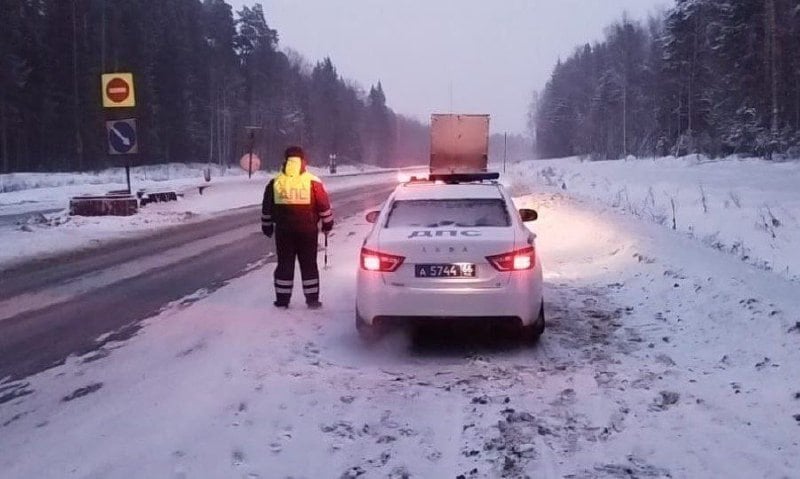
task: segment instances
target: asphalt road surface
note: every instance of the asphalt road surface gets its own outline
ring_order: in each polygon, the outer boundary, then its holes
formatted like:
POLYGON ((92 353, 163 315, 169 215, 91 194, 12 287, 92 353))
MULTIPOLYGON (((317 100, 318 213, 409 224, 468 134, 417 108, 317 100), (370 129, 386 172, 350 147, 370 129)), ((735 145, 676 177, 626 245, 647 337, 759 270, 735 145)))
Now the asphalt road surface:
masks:
MULTIPOLYGON (((139 237, 110 244, 94 250, 87 250, 32 262, 3 272, 0 276, 0 378, 19 379, 60 364, 71 354, 82 355, 99 349, 109 341, 123 339, 137 333, 141 321, 158 313, 163 307, 203 289, 214 290, 249 271, 253 266, 274 260, 274 243, 265 239, 260 231, 260 210, 255 206, 240 209, 215 219, 171 228, 146 238, 139 237)), ((394 185, 378 184, 331 193, 337 218, 354 215, 383 202, 394 185)), ((273 293, 271 284, 264 284, 265 304, 270 305, 273 293)))

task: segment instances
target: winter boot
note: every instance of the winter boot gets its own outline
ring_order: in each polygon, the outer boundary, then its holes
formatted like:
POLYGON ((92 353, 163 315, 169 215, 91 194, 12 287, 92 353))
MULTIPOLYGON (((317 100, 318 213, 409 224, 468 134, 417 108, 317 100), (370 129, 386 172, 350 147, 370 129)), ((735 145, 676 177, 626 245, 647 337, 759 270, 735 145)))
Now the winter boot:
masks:
POLYGON ((323 304, 317 299, 318 300, 311 300, 307 301, 307 307, 312 310, 317 310, 322 308, 323 304))

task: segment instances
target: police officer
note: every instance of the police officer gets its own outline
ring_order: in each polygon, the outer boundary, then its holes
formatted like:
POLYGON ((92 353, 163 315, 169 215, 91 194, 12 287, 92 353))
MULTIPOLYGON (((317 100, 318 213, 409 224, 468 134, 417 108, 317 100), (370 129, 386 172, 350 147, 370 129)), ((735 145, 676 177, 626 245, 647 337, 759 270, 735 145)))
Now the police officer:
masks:
POLYGON ((293 146, 286 149, 281 173, 268 183, 264 195, 262 207, 262 231, 268 237, 275 235, 278 262, 274 275, 276 298, 274 305, 279 308, 288 308, 290 301, 293 287, 295 260, 299 262, 302 280, 302 285, 307 305, 310 309, 318 309, 323 305, 319 300, 319 276, 317 260, 318 223, 322 221, 322 230, 326 235, 333 229, 333 216, 328 195, 321 181, 306 170, 307 163, 305 154, 301 147, 293 146))

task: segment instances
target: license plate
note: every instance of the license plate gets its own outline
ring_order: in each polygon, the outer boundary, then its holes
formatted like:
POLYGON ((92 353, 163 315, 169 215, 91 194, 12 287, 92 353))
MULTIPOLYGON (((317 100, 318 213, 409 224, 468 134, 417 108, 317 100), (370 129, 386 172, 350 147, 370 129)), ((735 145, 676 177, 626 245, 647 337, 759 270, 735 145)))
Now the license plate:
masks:
POLYGON ((421 264, 415 265, 415 276, 418 278, 452 278, 475 277, 475 264, 458 263, 460 264, 421 264))

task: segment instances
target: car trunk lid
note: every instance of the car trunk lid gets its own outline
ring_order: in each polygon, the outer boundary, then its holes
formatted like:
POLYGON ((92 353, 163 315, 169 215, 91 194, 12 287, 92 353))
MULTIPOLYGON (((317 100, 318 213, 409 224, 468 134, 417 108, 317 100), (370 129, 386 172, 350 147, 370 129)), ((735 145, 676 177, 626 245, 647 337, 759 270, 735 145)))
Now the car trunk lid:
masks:
POLYGON ((505 287, 509 279, 509 273, 497 271, 485 257, 512 251, 515 240, 514 230, 510 227, 476 228, 442 227, 434 228, 402 227, 381 230, 378 239, 378 246, 382 252, 405 257, 404 263, 393 273, 383 273, 384 281, 395 286, 399 286, 428 289, 448 289, 471 288, 476 289, 505 287), (474 265, 474 276, 460 277, 452 277, 453 269, 442 271, 439 265, 459 265, 457 269, 470 269, 464 265, 474 265), (426 269, 427 273, 422 277, 418 277, 418 268, 423 265, 437 265, 426 269))

